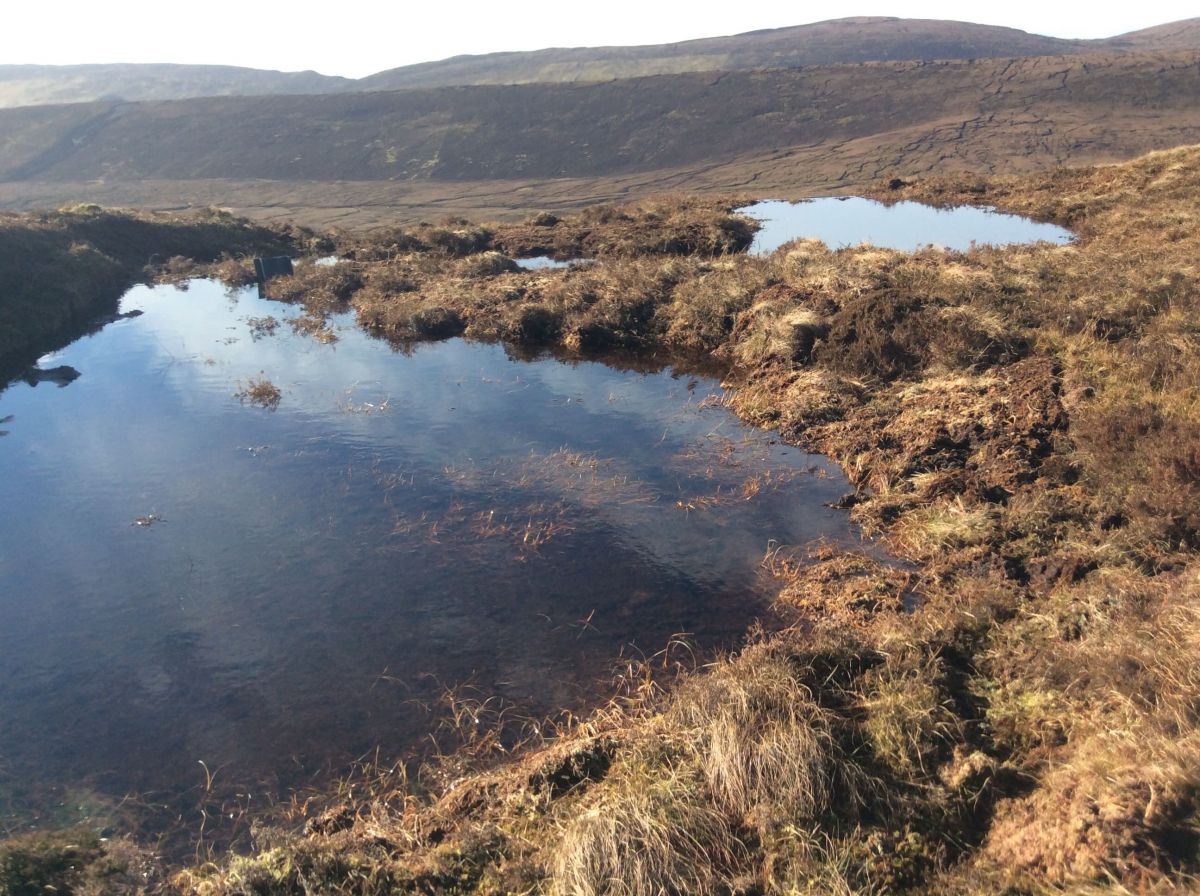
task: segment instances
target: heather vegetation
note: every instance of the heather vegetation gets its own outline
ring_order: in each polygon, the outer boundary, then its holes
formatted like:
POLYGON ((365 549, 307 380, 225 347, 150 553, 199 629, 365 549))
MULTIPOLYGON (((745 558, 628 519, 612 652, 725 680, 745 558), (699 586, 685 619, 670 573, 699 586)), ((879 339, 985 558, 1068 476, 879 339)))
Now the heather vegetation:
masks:
MULTIPOLYGON (((738 414, 838 460, 857 490, 843 503, 896 560, 826 549, 772 548, 762 565, 777 581, 781 627, 753 635, 737 654, 691 669, 676 650, 625 668, 607 705, 585 717, 549 720, 516 751, 502 726, 472 725, 480 705, 462 705, 462 750, 419 768, 370 766, 277 825, 261 827, 248 854, 219 857, 146 883, 193 895, 355 893, 740 894, 1174 891, 1194 885, 1200 866, 1200 407, 1200 217, 1200 147, 1156 153, 1126 164, 1013 179, 922 180, 879 187, 878 197, 994 205, 1073 227, 1078 243, 909 253, 796 241, 761 259, 741 253, 752 226, 731 213, 734 203, 676 198, 485 228, 459 221, 341 238, 337 266, 304 265, 267 288, 319 317, 350 307, 364 326, 401 344, 456 335, 587 354, 618 348, 713 355, 726 364, 738 414), (512 256, 539 252, 592 259, 564 270, 514 271, 512 256)), ((3 870, 33 845, 5 845, 3 870)), ((99 845, 80 862, 118 861, 99 845)))

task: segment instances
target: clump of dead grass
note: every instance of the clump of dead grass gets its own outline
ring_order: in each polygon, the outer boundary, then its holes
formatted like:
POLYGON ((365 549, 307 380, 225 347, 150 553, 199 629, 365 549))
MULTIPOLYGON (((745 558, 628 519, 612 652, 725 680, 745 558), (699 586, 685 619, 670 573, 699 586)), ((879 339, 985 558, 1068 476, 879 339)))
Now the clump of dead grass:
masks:
POLYGON ((695 768, 674 758, 649 758, 634 760, 593 791, 587 805, 565 826, 551 858, 550 873, 553 893, 572 896, 631 896, 644 893, 683 894, 730 892, 738 868, 745 860, 747 850, 725 815, 712 805, 703 792, 704 781, 695 768), (648 763, 644 768, 636 768, 638 761, 648 763))
POLYGON ((740 315, 733 330, 731 357, 742 369, 751 369, 768 364, 782 364, 789 367, 810 362, 816 343, 828 334, 828 320, 815 308, 804 304, 801 296, 767 292, 757 297, 755 304, 740 315))
POLYGON ((766 829, 785 821, 806 822, 823 817, 837 800, 839 810, 852 815, 862 798, 863 777, 834 739, 834 720, 815 703, 814 696, 785 656, 775 656, 760 646, 682 690, 673 709, 679 724, 699 737, 697 747, 707 784, 718 805, 734 816, 766 829))
POLYGON ((303 333, 323 344, 331 344, 339 341, 336 333, 329 325, 327 317, 318 313, 307 312, 299 317, 291 318, 288 322, 294 333, 303 333))
POLYGON ((487 250, 492 245, 492 231, 460 218, 451 218, 439 225, 422 224, 416 228, 415 235, 422 245, 453 257, 464 257, 487 250))
POLYGON ((306 310, 314 314, 325 314, 345 309, 350 299, 363 285, 363 279, 357 270, 347 264, 331 265, 306 264, 297 267, 294 275, 274 278, 265 286, 267 294, 276 300, 303 305, 306 310))
POLYGON ((856 626, 879 614, 897 613, 903 610, 906 595, 913 584, 913 574, 864 553, 846 550, 820 549, 813 554, 795 556, 776 544, 764 556, 763 569, 784 584, 775 601, 778 605, 846 627, 856 626))
POLYGON ((573 350, 595 351, 614 347, 635 348, 650 345, 660 338, 663 326, 657 311, 670 301, 674 287, 691 273, 692 265, 681 261, 648 259, 643 261, 622 261, 599 267, 566 272, 566 276, 549 284, 545 293, 548 303, 564 310, 563 343, 573 350))
POLYGON ((243 384, 239 388, 234 394, 243 404, 247 403, 270 410, 276 410, 282 398, 282 391, 264 375, 260 374, 256 377, 252 377, 243 384))
POLYGON ((480 279, 494 277, 507 273, 513 273, 521 270, 518 264, 511 258, 499 252, 493 251, 487 251, 468 256, 461 261, 457 268, 459 275, 469 279, 480 279))
POLYGON ((768 265, 760 260, 741 257, 727 261, 716 262, 698 269, 695 275, 683 279, 673 291, 670 304, 662 308, 659 313, 666 322, 664 337, 666 343, 689 350, 716 351, 725 343, 736 324, 740 314, 754 302, 757 295, 771 284, 772 278, 768 265))
POLYGON ((941 658, 914 651, 898 655, 864 677, 862 707, 866 714, 865 731, 876 757, 885 765, 915 778, 925 776, 934 767, 939 753, 948 753, 948 746, 962 740, 957 728, 961 723, 952 710, 944 691, 945 676, 941 658))
POLYGON ((995 510, 986 505, 969 507, 959 498, 915 508, 899 519, 891 535, 911 557, 929 557, 953 549, 984 544, 997 535, 997 516, 995 510))
POLYGON ((1200 739, 1192 732, 1178 739, 1139 729, 1096 735, 1078 746, 1070 763, 1051 771, 1033 795, 1004 802, 984 848, 982 856, 1016 879, 1043 881, 1060 886, 1112 876, 1124 880, 1155 880, 1170 861, 1163 848, 1200 844, 1200 834, 1193 808, 1200 786, 1200 739))
POLYGON ((278 319, 272 316, 266 316, 262 317, 250 317, 246 318, 246 323, 250 329, 252 340, 257 341, 268 337, 274 335, 279 325, 278 319))
POLYGON ((86 828, 71 828, 52 832, 32 832, 0 840, 0 892, 8 896, 42 896, 47 893, 62 893, 77 896, 137 896, 161 885, 158 865, 152 855, 126 838, 102 838, 93 830, 86 828))
POLYGON ((698 256, 709 257, 741 253, 750 245, 758 224, 733 212, 739 201, 675 195, 658 197, 623 206, 604 204, 589 207, 573 218, 555 218, 553 224, 544 223, 549 218, 496 227, 494 243, 497 249, 515 257, 550 255, 557 258, 629 258, 652 255, 698 256))

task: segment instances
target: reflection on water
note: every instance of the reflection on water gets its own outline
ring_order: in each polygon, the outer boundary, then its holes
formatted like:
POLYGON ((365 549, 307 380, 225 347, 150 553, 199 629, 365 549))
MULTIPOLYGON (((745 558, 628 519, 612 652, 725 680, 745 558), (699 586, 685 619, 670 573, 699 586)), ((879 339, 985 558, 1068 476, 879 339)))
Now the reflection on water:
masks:
POLYGON ((574 260, 557 260, 549 256, 535 256, 533 257, 515 259, 517 265, 521 268, 526 270, 559 269, 567 268, 581 263, 583 260, 578 259, 574 260))
POLYGON ((1069 231, 1056 225, 1036 222, 1022 217, 974 207, 943 209, 908 201, 887 205, 859 197, 831 197, 798 202, 772 201, 756 203, 737 210, 764 223, 748 251, 752 254, 769 254, 785 243, 800 238, 817 238, 833 249, 865 243, 910 252, 930 245, 963 252, 975 244, 1001 245, 1044 241, 1065 245, 1075 238, 1069 231))
POLYGON ((80 376, 80 372, 67 365, 61 365, 53 368, 47 369, 37 366, 29 368, 21 377, 22 381, 34 388, 40 383, 52 383, 61 388, 70 384, 80 376))
POLYGON ((145 313, 117 321, 41 364, 76 368, 84 374, 67 389, 45 389, 17 382, 0 396, 5 436, 0 450, 0 800, 65 787, 157 794, 165 802, 202 780, 201 761, 227 782, 252 782, 277 793, 382 745, 385 754, 402 755, 426 739, 432 723, 425 707, 449 686, 467 681, 536 715, 580 705, 624 650, 658 651, 677 632, 690 632, 700 645, 732 644, 763 606, 757 567, 768 543, 854 537, 843 514, 825 507, 848 489, 837 468, 740 426, 724 408, 713 380, 550 360, 517 361, 497 347, 450 340, 402 355, 336 318, 337 342, 321 342, 286 324, 298 310, 200 280, 186 289, 137 287, 122 308, 145 313), (233 395, 267 379, 282 393, 275 411, 240 402, 233 395))

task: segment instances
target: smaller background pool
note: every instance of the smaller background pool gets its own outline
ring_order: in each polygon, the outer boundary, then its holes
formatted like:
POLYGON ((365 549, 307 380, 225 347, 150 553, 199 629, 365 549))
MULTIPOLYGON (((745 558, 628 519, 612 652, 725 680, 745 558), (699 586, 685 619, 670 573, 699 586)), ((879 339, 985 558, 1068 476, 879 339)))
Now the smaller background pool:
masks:
POLYGON ((568 260, 564 261, 557 260, 549 256, 537 256, 535 257, 516 259, 517 265, 523 269, 528 270, 551 269, 560 269, 569 267, 585 261, 582 259, 568 260))
POLYGON ((963 252, 975 244, 1002 245, 1045 241, 1063 245, 1075 239, 1071 232, 1056 225, 1037 222, 1019 216, 973 207, 943 209, 908 201, 888 205, 859 197, 830 197, 797 202, 775 201, 760 202, 737 210, 763 223, 748 252, 755 255, 770 254, 788 241, 803 238, 817 238, 833 249, 865 243, 903 251, 913 251, 930 245, 963 252))

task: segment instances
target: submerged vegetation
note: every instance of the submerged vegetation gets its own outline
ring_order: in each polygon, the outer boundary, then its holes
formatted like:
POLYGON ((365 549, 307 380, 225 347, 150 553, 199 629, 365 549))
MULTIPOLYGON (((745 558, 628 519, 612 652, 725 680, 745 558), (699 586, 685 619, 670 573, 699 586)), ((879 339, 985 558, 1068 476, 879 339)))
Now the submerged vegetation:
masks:
MULTIPOLYGON (((844 504, 905 566, 861 555, 773 546, 762 566, 777 581, 783 629, 753 636, 739 653, 680 673, 677 651, 625 668, 610 703, 588 716, 540 725, 519 752, 504 731, 465 723, 461 750, 421 769, 371 766, 279 826, 258 829, 250 854, 215 858, 151 884, 187 894, 466 893, 628 894, 1153 891, 1189 886, 1200 871, 1200 601, 1200 148, 1180 148, 1120 165, 1015 179, 913 181, 879 188, 879 197, 982 203, 1072 226, 1078 243, 909 253, 797 241, 762 259, 739 254, 753 228, 723 204, 681 199, 484 229, 461 221, 340 239, 338 266, 300 265, 295 276, 268 283, 269 294, 302 303, 311 317, 353 307, 362 325, 402 344, 457 335, 579 352, 624 348, 713 354, 728 364, 736 412, 838 460, 857 489, 844 504), (513 255, 548 253, 596 259, 568 269, 513 270, 513 255)), ((53 849, 39 841, 8 841, 4 869, 26 853, 53 849)), ((108 862, 108 846, 79 860, 108 862)))
POLYGON ((247 403, 270 410, 276 410, 282 398, 282 391, 263 374, 256 377, 251 377, 248 381, 241 385, 235 395, 242 403, 247 403))

